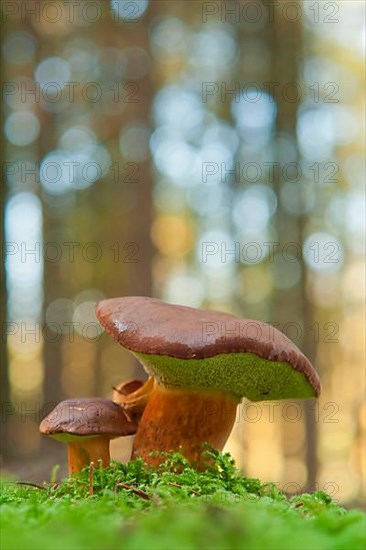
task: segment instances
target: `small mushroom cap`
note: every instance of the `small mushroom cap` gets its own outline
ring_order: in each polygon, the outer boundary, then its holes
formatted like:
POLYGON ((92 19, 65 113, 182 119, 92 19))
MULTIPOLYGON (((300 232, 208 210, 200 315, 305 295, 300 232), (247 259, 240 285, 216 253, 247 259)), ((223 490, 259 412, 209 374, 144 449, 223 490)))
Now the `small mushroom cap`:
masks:
POLYGON ((44 418, 39 427, 40 432, 45 435, 50 435, 59 439, 65 439, 72 440, 73 438, 84 437, 106 436, 111 439, 136 433, 137 427, 135 423, 130 421, 126 414, 121 406, 107 399, 94 397, 90 398, 69 399, 61 402, 53 409, 49 415, 44 418))
POLYGON ((121 395, 126 396, 135 392, 141 388, 144 384, 144 382, 139 380, 133 379, 122 382, 113 388, 116 393, 121 395))
POLYGON ((290 398, 305 398, 320 395, 320 380, 313 366, 293 342, 274 327, 261 321, 244 319, 225 313, 169 304, 157 299, 146 297, 124 297, 100 301, 96 308, 97 317, 107 332, 124 347, 133 352, 138 357, 149 374, 153 375, 162 386, 195 388, 222 389, 254 401, 290 398))

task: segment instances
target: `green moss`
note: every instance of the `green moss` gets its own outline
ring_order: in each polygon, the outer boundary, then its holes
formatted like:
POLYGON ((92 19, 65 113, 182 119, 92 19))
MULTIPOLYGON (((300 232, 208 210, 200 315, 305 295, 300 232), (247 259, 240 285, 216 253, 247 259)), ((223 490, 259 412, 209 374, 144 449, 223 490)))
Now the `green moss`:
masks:
POLYGON ((276 362, 263 359, 252 353, 241 353, 223 354, 209 358, 196 360, 192 359, 184 360, 166 356, 134 353, 148 373, 154 375, 158 382, 169 388, 179 388, 213 390, 223 390, 240 397, 245 397, 252 401, 305 398, 313 397, 315 393, 304 374, 296 370, 287 362, 276 362))
POLYGON ((3 483, 1 488, 0 543, 2 550, 28 550, 101 549, 208 549, 215 548, 226 549, 343 550, 362 550, 365 546, 365 515, 358 510, 348 511, 338 506, 323 491, 287 498, 275 485, 239 475, 229 454, 223 454, 211 449, 206 452, 212 464, 206 472, 196 472, 180 453, 165 453, 165 463, 158 469, 147 468, 140 459, 126 465, 115 463, 105 470, 97 468, 93 470, 93 496, 89 495, 90 483, 89 468, 59 485, 46 484, 41 488, 18 485, 14 482, 3 483))

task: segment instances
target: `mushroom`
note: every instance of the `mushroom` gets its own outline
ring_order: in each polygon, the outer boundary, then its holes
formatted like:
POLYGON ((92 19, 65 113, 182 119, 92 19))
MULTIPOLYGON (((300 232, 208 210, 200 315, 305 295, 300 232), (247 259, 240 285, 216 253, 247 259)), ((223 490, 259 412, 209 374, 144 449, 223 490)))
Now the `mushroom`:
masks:
POLYGON ((68 465, 70 474, 80 471, 83 467, 93 462, 97 463, 100 459, 104 468, 110 464, 110 455, 109 446, 110 440, 122 436, 136 434, 137 425, 129 419, 121 406, 109 400, 95 397, 64 400, 58 404, 49 415, 42 420, 39 429, 41 433, 67 443, 68 449, 68 465))
POLYGON ((320 380, 313 366, 292 341, 274 327, 261 321, 241 319, 229 314, 170 304, 148 297, 124 297, 100 301, 96 308, 97 317, 108 333, 137 357, 151 378, 146 407, 142 416, 134 443, 133 457, 141 457, 149 464, 159 464, 161 458, 151 451, 172 451, 181 449, 184 455, 194 464, 202 465, 202 445, 205 441, 222 451, 235 421, 237 406, 243 397, 253 401, 288 399, 304 399, 318 396, 320 392, 320 380))
POLYGON ((134 422, 138 423, 140 420, 145 408, 151 390, 153 385, 153 379, 149 378, 145 383, 139 380, 129 380, 121 383, 117 386, 113 388, 113 401, 122 405, 128 415, 134 422))
POLYGON ((114 393, 113 394, 113 401, 118 403, 118 399, 122 397, 119 396, 126 396, 132 393, 133 393, 143 386, 144 382, 140 381, 141 380, 129 379, 131 380, 124 381, 117 385, 118 386, 113 386, 114 393))

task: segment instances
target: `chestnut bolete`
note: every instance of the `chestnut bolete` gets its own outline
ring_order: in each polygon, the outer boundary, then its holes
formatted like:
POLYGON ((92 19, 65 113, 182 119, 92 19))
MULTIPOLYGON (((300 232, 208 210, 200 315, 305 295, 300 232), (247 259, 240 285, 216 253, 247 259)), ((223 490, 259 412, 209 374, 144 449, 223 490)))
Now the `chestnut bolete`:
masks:
POLYGON ((109 400, 95 397, 91 398, 70 399, 61 402, 55 408, 41 423, 39 429, 41 433, 67 443, 68 449, 68 465, 70 474, 80 471, 85 466, 93 462, 97 463, 100 459, 104 468, 110 464, 110 453, 109 448, 110 440, 122 436, 136 434, 137 425, 129 419, 121 406, 109 400))
POLYGON ((114 402, 121 404, 131 420, 138 423, 141 418, 148 400, 149 395, 153 385, 153 379, 149 378, 145 383, 139 380, 132 379, 121 383, 114 387, 113 397, 112 398, 114 402))
POLYGON ((260 321, 241 319, 229 314, 170 304, 148 297, 124 297, 100 301, 96 309, 97 317, 106 330, 124 347, 134 353, 154 382, 149 394, 134 443, 133 457, 141 456, 146 462, 156 464, 160 459, 149 454, 155 450, 166 451, 182 449, 183 453, 194 463, 200 462, 203 442, 207 442, 222 451, 234 424, 237 406, 243 397, 253 401, 288 399, 302 399, 318 396, 320 392, 320 380, 313 366, 292 341, 274 327, 260 321))

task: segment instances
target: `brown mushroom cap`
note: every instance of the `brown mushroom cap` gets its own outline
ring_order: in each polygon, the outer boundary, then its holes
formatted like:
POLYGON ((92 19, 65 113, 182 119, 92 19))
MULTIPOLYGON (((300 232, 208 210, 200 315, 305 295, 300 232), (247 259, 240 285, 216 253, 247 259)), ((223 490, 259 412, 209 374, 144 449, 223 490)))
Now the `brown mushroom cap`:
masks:
POLYGON ((262 321, 243 319, 225 313, 169 304, 157 299, 146 297, 124 297, 100 301, 96 308, 97 317, 108 333, 124 347, 135 353, 149 373, 154 375, 158 382, 171 387, 209 388, 216 389, 223 387, 228 391, 253 400, 262 400, 288 398, 304 398, 318 395, 320 391, 320 380, 313 366, 293 342, 277 329, 262 321))
POLYGON ((144 382, 140 380, 133 379, 126 381, 122 382, 116 386, 113 386, 113 390, 118 394, 123 395, 121 396, 126 396, 135 392, 141 388, 144 384, 144 382))
POLYGON ((64 439, 71 439, 80 437, 107 436, 111 439, 136 433, 137 427, 135 423, 130 421, 121 406, 107 399, 94 397, 90 398, 68 399, 58 404, 48 416, 44 418, 40 425, 39 429, 42 434, 64 439))

